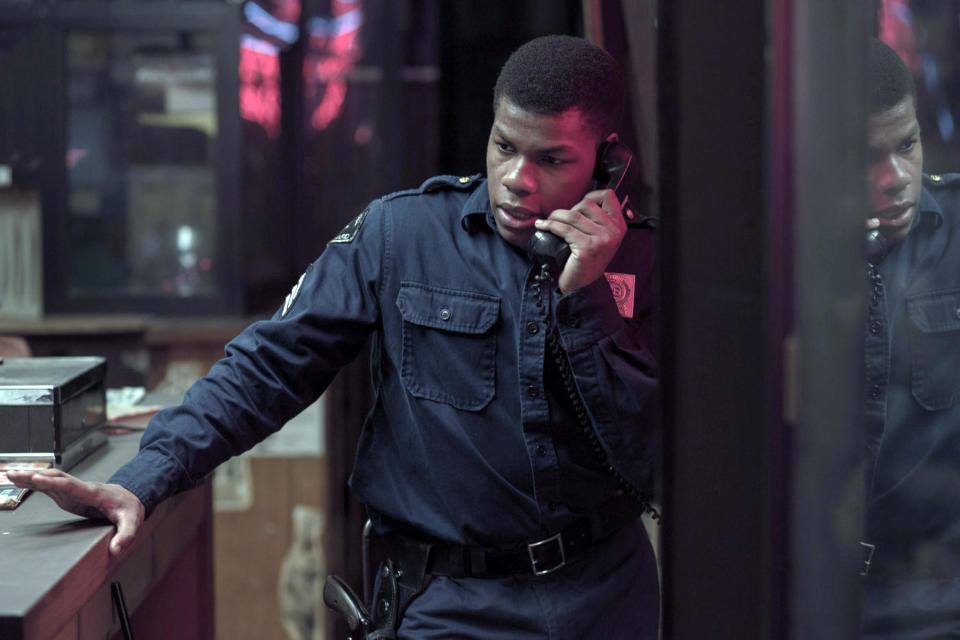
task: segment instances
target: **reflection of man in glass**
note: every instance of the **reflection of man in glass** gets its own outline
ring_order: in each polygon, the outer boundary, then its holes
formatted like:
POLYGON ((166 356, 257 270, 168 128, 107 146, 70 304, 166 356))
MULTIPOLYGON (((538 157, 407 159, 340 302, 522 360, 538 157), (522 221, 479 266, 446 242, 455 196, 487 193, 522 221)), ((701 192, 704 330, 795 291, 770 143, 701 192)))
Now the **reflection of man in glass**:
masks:
POLYGON ((875 547, 867 570, 864 618, 866 638, 929 638, 960 637, 960 417, 960 175, 922 175, 923 155, 915 107, 915 90, 910 73, 896 53, 876 39, 870 49, 870 112, 867 128, 869 205, 867 228, 880 234, 879 246, 870 255, 867 330, 865 334, 866 414, 869 501, 866 541, 875 547))

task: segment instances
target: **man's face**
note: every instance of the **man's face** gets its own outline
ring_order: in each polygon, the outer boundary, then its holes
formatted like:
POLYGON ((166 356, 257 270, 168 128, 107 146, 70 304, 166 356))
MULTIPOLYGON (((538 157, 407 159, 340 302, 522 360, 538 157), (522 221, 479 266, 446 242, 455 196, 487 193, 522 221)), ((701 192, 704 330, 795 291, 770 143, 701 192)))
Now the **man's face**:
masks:
POLYGON ((903 239, 908 233, 916 215, 922 187, 922 171, 923 157, 919 125, 917 121, 913 98, 908 96, 892 108, 871 115, 868 120, 868 181, 870 213, 867 217, 877 219, 881 231, 891 244, 903 239))
POLYGON ((555 209, 569 209, 581 199, 590 188, 596 152, 600 139, 577 108, 554 115, 541 115, 523 110, 506 98, 501 98, 494 115, 494 121, 489 137, 486 158, 489 197, 498 231, 507 242, 525 248, 534 231, 534 219, 545 218, 555 209))

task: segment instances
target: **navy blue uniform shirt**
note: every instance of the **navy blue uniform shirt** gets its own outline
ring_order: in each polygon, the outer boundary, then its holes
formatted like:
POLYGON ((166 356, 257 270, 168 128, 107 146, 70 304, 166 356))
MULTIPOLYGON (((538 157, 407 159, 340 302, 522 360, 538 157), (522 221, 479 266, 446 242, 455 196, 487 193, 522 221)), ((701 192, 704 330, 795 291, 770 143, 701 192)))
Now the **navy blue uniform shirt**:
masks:
MULTIPOLYGON (((305 273, 272 320, 255 323, 227 345, 226 356, 186 393, 183 404, 157 414, 142 439, 140 454, 110 479, 133 491, 150 511, 165 497, 191 486, 230 456, 242 453, 280 427, 320 395, 337 371, 354 357, 370 338, 375 402, 361 434, 350 486, 382 523, 398 523, 451 542, 488 545, 537 539, 568 524, 578 513, 597 507, 613 493, 616 483, 599 465, 555 385, 544 383, 551 366, 545 354, 545 322, 536 304, 533 266, 523 250, 506 243, 496 232, 484 179, 437 177, 414 189, 376 199, 332 241, 305 273)), ((655 382, 650 346, 653 252, 638 248, 630 238, 651 232, 632 228, 604 278, 564 297, 552 286, 542 293, 550 321, 559 328, 562 345, 596 434, 613 467, 640 488, 649 487, 655 436, 649 413, 655 382)))
POLYGON ((960 293, 960 175, 926 175, 916 220, 908 236, 893 246, 877 267, 871 267, 865 347, 867 451, 870 467, 866 540, 877 546, 868 575, 868 595, 865 606, 865 627, 869 638, 953 637, 960 628, 960 487, 960 293))

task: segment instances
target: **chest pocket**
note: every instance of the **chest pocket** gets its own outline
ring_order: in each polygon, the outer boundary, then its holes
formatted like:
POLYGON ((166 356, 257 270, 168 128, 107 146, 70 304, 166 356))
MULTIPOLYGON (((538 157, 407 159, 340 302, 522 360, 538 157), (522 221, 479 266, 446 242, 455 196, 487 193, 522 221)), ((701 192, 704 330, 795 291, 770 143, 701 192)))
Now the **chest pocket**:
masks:
POLYGON ((927 410, 939 410, 947 408, 960 401, 960 288, 907 299, 907 308, 910 321, 910 341, 912 372, 912 391, 915 398, 927 410))
POLYGON ((407 390, 416 397, 449 404, 462 410, 480 410, 493 399, 495 389, 497 344, 493 328, 499 317, 500 298, 478 293, 464 292, 412 283, 401 283, 396 303, 403 318, 401 376, 407 390))

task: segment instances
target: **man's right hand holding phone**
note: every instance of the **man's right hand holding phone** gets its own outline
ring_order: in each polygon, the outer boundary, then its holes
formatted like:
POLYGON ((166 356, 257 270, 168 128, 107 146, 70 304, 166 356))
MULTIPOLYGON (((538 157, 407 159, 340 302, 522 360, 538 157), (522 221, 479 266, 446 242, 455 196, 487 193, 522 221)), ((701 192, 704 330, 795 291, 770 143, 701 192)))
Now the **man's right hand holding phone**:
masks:
POLYGON ((547 218, 536 221, 536 228, 559 236, 570 246, 571 254, 558 279, 558 286, 562 293, 567 294, 584 287, 600 278, 619 248, 628 227, 615 192, 610 189, 589 191, 573 208, 554 210, 547 218))

